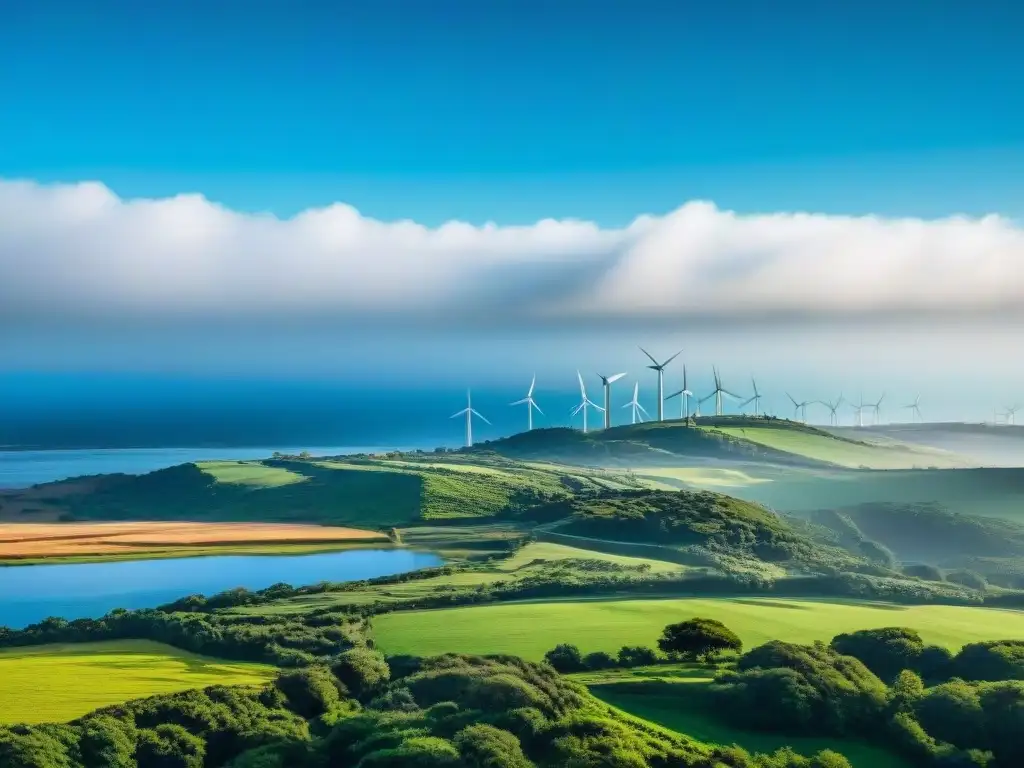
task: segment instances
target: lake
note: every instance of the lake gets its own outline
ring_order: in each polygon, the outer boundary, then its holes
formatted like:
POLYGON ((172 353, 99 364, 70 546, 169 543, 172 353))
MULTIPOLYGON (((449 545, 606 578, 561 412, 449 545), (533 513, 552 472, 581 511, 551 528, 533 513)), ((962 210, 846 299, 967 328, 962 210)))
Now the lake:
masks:
POLYGON ((0 624, 17 629, 53 615, 68 619, 98 617, 117 607, 129 609, 154 607, 190 594, 212 594, 236 587, 258 590, 282 582, 297 586, 327 581, 340 582, 392 575, 444 564, 436 554, 400 549, 380 549, 297 555, 239 556, 233 555, 96 563, 0 567, 0 624))
POLYGON ((278 448, 261 447, 239 448, 159 448, 36 450, 0 450, 0 489, 13 489, 80 476, 115 473, 142 474, 188 462, 225 459, 238 460, 269 458, 275 450, 296 454, 306 449, 314 455, 337 455, 386 450, 382 448, 349 446, 298 448, 278 448))

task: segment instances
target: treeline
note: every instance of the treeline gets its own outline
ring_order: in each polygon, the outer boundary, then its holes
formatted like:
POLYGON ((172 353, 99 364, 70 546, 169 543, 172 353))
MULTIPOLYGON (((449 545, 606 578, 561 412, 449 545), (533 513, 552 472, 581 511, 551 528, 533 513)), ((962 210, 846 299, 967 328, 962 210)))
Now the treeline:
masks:
POLYGON ((1024 641, 1009 640, 967 644, 955 656, 942 647, 925 645, 916 631, 895 627, 841 634, 828 645, 819 643, 809 646, 773 641, 749 651, 738 659, 735 670, 721 674, 711 688, 720 716, 741 726, 785 734, 854 737, 875 742, 907 757, 916 765, 1010 768, 1024 763, 1024 641))
POLYGON ((552 668, 509 657, 480 658, 450 655, 429 659, 403 657, 386 660, 373 651, 354 650, 340 655, 329 663, 283 674, 275 683, 261 688, 215 687, 140 700, 99 710, 68 724, 0 727, 0 764, 7 768, 142 768, 322 768, 357 765, 361 768, 595 768, 606 766, 637 768, 850 768, 844 757, 828 750, 808 759, 785 749, 771 755, 752 755, 741 749, 711 747, 622 716, 561 677, 552 668))
POLYGON ((98 619, 79 619, 71 621, 52 617, 17 631, 0 626, 0 647, 128 639, 145 639, 164 643, 197 653, 236 660, 268 663, 283 667, 305 666, 365 643, 365 622, 361 617, 341 614, 293 616, 239 616, 228 614, 169 613, 152 609, 130 611, 117 609, 98 619))

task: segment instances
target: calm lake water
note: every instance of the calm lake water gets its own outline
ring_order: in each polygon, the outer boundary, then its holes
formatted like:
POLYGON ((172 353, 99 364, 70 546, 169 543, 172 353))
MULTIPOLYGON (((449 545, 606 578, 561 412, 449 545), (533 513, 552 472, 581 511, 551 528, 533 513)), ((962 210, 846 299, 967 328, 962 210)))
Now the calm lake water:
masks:
POLYGON ((20 628, 50 616, 58 616, 70 619, 100 616, 119 606, 128 609, 153 607, 190 594, 212 594, 237 587, 257 590, 282 582, 297 586, 326 581, 345 581, 372 578, 441 565, 443 561, 435 554, 401 549, 382 549, 285 556, 240 556, 234 555, 100 563, 0 567, 0 625, 20 628))
POLYGON ((257 447, 247 448, 154 448, 120 449, 34 450, 0 450, 0 489, 24 488, 36 484, 60 480, 72 477, 113 473, 142 474, 188 462, 227 459, 243 460, 269 458, 275 450, 296 454, 305 449, 315 455, 337 455, 384 450, 379 447, 337 446, 338 447, 274 448, 257 447))

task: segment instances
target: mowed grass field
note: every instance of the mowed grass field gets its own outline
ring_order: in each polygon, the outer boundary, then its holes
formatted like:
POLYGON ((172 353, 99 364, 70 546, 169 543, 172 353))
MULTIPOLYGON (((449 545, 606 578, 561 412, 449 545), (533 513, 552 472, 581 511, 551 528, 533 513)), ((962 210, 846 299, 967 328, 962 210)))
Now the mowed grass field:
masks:
POLYGON ((262 684, 274 677, 278 671, 271 666, 221 661, 208 658, 150 641, 127 641, 50 645, 0 650, 0 723, 26 722, 30 723, 68 721, 100 707, 152 695, 215 685, 262 684))
POLYGON ((966 643, 992 639, 1024 639, 1024 612, 956 606, 907 606, 872 602, 729 598, 608 600, 520 603, 386 614, 373 618, 373 633, 378 646, 388 654, 432 655, 447 652, 478 654, 513 654, 537 661, 558 643, 574 643, 584 652, 601 651, 614 652, 624 645, 654 645, 665 625, 695 617, 717 618, 738 633, 747 648, 775 639, 803 643, 830 639, 837 634, 863 628, 902 626, 918 629, 926 641, 955 649, 966 643))
POLYGON ((169 522, 136 522, 128 523, 0 523, 0 561, 33 560, 56 557, 64 559, 86 558, 101 555, 138 557, 152 555, 188 554, 194 549, 208 555, 219 547, 234 547, 248 545, 299 545, 340 543, 387 542, 387 536, 379 532, 340 527, 296 524, 169 522))
POLYGON ((947 468, 964 466, 964 459, 944 451, 924 447, 899 444, 885 445, 869 445, 833 437, 827 434, 774 427, 716 427, 708 428, 729 436, 746 440, 777 450, 850 468, 895 469, 926 468, 930 467, 947 468))
POLYGON ((254 461, 209 461, 195 463, 198 468, 215 478, 216 482, 258 488, 272 488, 307 481, 308 477, 283 468, 270 466, 254 461))

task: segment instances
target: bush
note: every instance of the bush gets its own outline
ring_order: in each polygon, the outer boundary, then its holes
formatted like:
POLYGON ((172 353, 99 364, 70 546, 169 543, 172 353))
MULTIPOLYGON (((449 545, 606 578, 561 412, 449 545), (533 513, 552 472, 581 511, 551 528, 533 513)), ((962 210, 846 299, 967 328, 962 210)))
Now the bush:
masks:
POLYGON ((925 646, 917 630, 900 627, 888 627, 884 628, 863 630, 837 635, 831 642, 831 647, 839 653, 857 658, 869 669, 884 680, 893 680, 903 670, 919 671, 920 661, 925 646))
POLYGON ((1024 640, 1003 640, 966 644, 952 660, 953 674, 968 680, 995 681, 1024 679, 1024 640))
POLYGON ((319 717, 341 701, 341 691, 339 682, 329 670, 323 667, 310 667, 280 675, 275 683, 285 696, 291 709, 305 718, 319 717))
POLYGON ((620 667, 633 667, 654 665, 659 662, 659 657, 657 653, 654 649, 644 646, 624 646, 618 651, 617 661, 620 667))
POLYGON ((708 663, 724 651, 741 651, 742 642, 737 635, 717 620, 700 618, 690 620, 666 626, 658 643, 659 649, 672 658, 701 659, 708 663))
POLYGON ((571 644, 560 644, 553 649, 545 654, 545 661, 557 671, 563 673, 569 673, 582 671, 586 669, 579 648, 571 644))
POLYGON ((191 734, 178 724, 163 723, 150 730, 139 731, 136 753, 139 768, 202 768, 204 764, 205 748, 203 740, 191 734))
POLYGON ((948 572, 945 576, 946 580, 969 588, 981 591, 986 591, 988 586, 987 582, 984 576, 974 571, 966 569, 959 569, 948 572))
POLYGON ((901 570, 904 575, 928 581, 932 581, 939 582, 944 581, 943 571, 934 565, 924 564, 910 564, 904 566, 901 570))
POLYGON ((467 768, 531 768, 532 764, 523 753, 521 744, 513 734, 486 724, 480 724, 466 727, 456 735, 454 742, 461 755, 463 763, 467 768))
POLYGON ((331 668, 334 675, 354 697, 364 699, 371 695, 390 679, 390 669, 383 655, 378 651, 362 648, 355 648, 341 654, 331 668))
POLYGON ((582 660, 584 666, 589 670, 600 670, 614 668, 617 664, 616 658, 605 652, 600 651, 587 654, 582 660))

